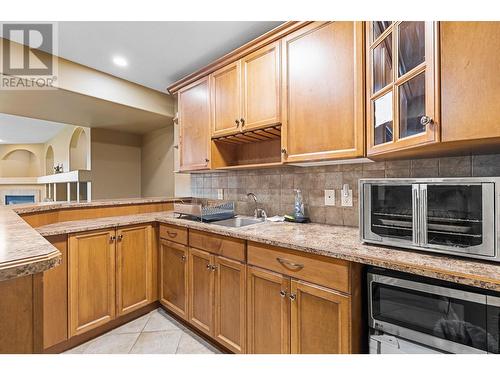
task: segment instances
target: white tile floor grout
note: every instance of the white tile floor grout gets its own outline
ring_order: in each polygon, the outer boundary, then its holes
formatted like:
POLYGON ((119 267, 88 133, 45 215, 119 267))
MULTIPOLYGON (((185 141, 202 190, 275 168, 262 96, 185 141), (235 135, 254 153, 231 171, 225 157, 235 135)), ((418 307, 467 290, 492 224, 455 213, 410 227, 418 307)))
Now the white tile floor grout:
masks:
POLYGON ((102 335, 92 340, 65 352, 65 354, 210 354, 221 353, 220 351, 198 335, 169 316, 161 309, 157 309, 147 314, 102 335))

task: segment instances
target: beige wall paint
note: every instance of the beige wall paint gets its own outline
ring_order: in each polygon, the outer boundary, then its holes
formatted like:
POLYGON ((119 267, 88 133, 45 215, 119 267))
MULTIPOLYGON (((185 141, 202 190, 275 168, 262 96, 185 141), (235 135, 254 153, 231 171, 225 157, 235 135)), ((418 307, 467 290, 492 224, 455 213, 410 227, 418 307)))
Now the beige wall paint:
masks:
POLYGON ((144 135, 142 139, 142 151, 141 172, 142 196, 146 197, 159 196, 174 196, 175 187, 173 170, 174 166, 174 133, 173 128, 170 124, 170 126, 150 132, 144 135))
POLYGON ((92 195, 93 199, 101 199, 141 197, 141 152, 142 138, 138 135, 104 129, 92 129, 91 147, 92 169, 92 195))
POLYGON ((40 176, 43 172, 42 158, 43 144, 5 144, 0 146, 0 177, 35 177, 40 176))
MULTIPOLYGON (((91 129, 89 128, 69 125, 61 130, 56 136, 51 139, 44 145, 43 158, 43 165, 46 165, 47 151, 49 147, 52 147, 54 154, 54 164, 56 165, 62 162, 64 171, 65 172, 76 169, 71 166, 71 155, 70 146, 74 135, 81 132, 77 129, 82 129, 85 138, 87 142, 76 141, 78 149, 73 155, 77 155, 77 169, 91 169, 91 149, 89 140, 91 139, 91 129)), ((53 174, 53 170, 49 170, 46 166, 44 174, 53 174)))

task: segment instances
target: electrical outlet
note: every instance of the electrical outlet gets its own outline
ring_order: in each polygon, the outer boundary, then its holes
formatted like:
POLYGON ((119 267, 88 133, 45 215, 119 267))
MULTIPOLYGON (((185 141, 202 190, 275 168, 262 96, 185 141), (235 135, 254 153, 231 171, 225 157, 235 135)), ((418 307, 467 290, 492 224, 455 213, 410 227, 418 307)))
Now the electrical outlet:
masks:
POLYGON ((344 188, 341 192, 341 205, 345 207, 352 207, 353 205, 352 189, 344 190, 344 188))
POLYGON ((325 206, 335 206, 335 190, 325 190, 325 198, 324 196, 325 202, 325 206))
POLYGON ((219 200, 223 200, 224 198, 224 189, 220 188, 218 189, 217 190, 218 198, 219 200))

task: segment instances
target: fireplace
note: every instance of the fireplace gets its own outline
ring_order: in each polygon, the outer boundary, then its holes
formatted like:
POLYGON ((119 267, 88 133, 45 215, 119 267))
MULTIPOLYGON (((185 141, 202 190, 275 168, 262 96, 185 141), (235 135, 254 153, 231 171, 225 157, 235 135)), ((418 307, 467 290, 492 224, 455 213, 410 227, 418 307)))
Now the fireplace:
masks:
POLYGON ((28 203, 35 203, 35 195, 5 195, 5 205, 10 205, 28 203))

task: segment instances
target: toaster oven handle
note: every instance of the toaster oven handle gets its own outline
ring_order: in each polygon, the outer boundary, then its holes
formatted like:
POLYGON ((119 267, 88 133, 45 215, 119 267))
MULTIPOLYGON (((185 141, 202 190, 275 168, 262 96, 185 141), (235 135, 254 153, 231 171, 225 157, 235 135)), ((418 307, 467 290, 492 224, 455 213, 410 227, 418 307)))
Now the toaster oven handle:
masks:
POLYGON ((412 234, 412 238, 414 245, 420 245, 420 225, 419 220, 420 214, 419 189, 419 185, 412 185, 412 209, 413 213, 412 218, 412 223, 413 229, 412 234))

